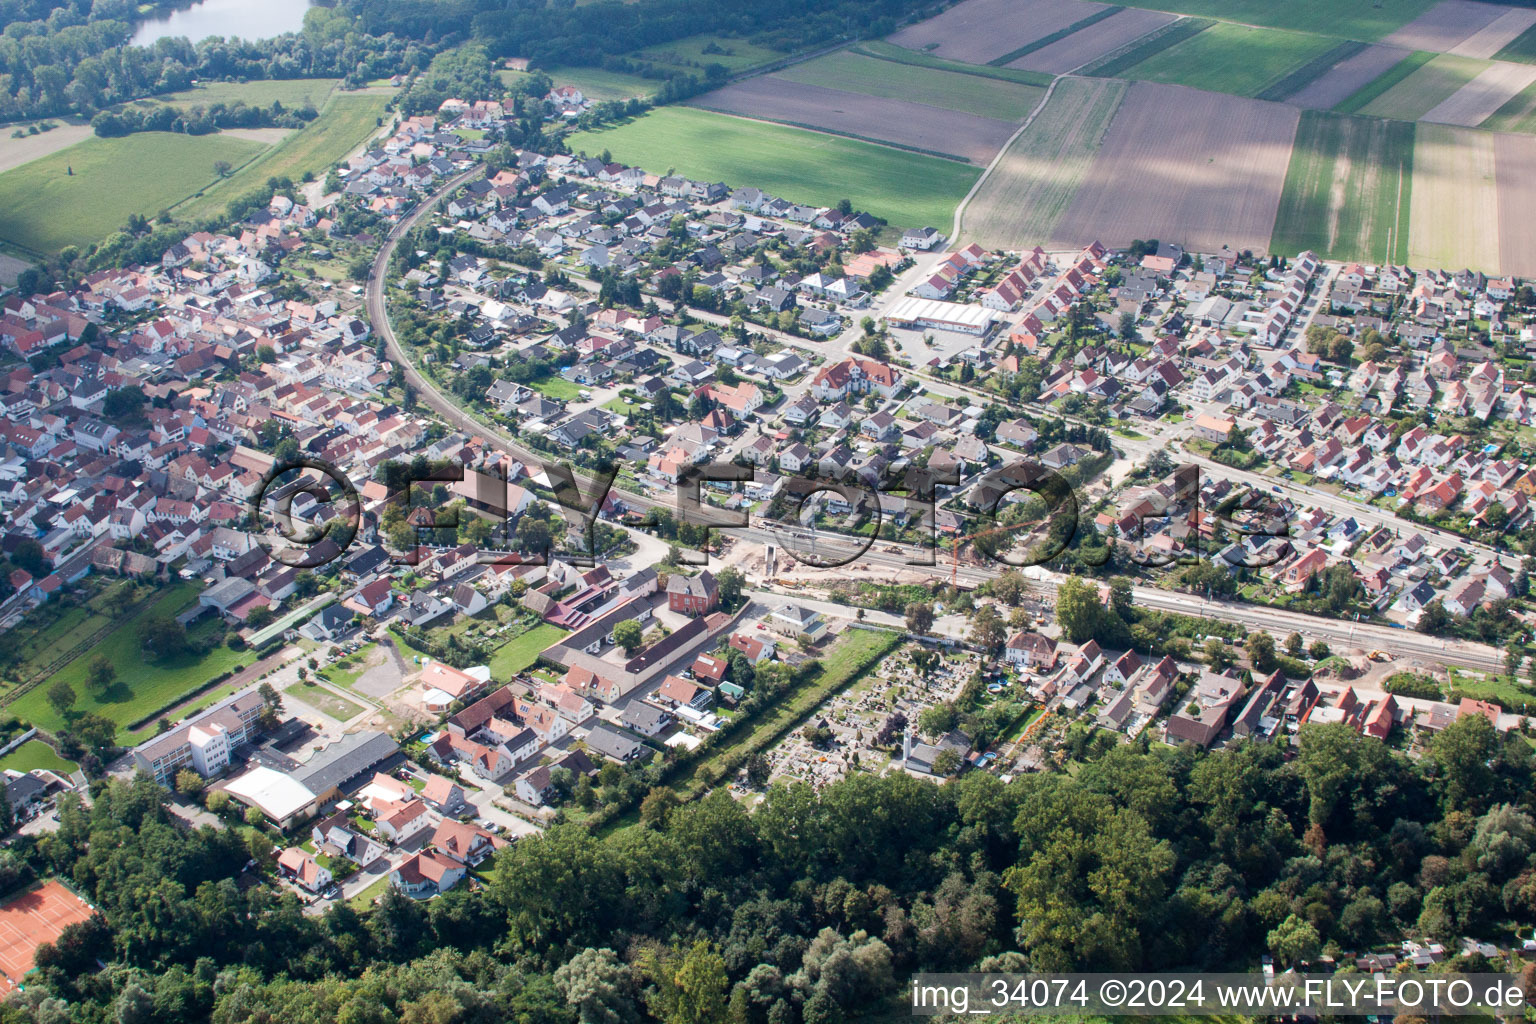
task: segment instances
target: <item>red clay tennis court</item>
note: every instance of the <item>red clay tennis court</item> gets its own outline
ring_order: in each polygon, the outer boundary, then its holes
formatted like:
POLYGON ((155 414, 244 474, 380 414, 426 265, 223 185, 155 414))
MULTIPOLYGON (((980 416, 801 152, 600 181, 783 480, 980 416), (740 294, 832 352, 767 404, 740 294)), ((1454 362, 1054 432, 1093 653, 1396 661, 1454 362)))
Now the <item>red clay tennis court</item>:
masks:
POLYGON ((0 981, 0 992, 8 992, 14 989, 34 966, 34 952, 42 943, 54 941, 68 925, 85 921, 93 915, 93 909, 58 881, 50 881, 0 906, 0 981))

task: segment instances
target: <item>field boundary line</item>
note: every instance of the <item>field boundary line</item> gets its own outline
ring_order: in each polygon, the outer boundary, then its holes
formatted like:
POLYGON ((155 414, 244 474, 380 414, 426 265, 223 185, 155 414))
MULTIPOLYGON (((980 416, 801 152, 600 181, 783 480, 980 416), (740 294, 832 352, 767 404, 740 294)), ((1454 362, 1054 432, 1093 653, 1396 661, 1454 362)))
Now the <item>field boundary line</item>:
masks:
POLYGON ((1074 34, 1123 11, 1124 6, 1109 6, 1063 28, 992 60, 985 62, 988 66, 1003 67, 1021 58, 1062 40, 1074 34))
POLYGON ((958 246, 962 229, 963 215, 970 202, 979 191, 1012 146, 1043 110, 1051 98, 1058 83, 1068 76, 1061 75, 1054 78, 1039 102, 1014 133, 1007 139, 957 206, 954 215, 951 234, 952 244, 958 246))

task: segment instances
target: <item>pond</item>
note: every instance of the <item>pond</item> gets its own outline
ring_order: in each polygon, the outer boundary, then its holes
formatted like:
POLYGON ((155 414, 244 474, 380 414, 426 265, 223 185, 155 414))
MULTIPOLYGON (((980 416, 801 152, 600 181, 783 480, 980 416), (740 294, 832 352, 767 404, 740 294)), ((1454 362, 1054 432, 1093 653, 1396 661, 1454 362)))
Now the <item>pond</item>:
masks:
POLYGON ((186 36, 193 44, 213 36, 251 40, 268 38, 301 29, 304 16, 310 5, 310 0, 265 0, 259 3, 248 0, 204 0, 191 6, 141 23, 132 40, 133 45, 148 46, 160 38, 186 36))

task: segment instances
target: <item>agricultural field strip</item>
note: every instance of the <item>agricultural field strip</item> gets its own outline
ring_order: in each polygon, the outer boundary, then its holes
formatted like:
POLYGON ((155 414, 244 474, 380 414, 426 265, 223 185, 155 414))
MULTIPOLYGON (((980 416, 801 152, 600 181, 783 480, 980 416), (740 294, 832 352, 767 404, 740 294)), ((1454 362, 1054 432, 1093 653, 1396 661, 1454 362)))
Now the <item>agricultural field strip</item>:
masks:
POLYGON ((1313 83, 1344 61, 1360 53, 1367 48, 1367 44, 1356 41, 1347 41, 1338 44, 1274 82, 1258 94, 1256 98, 1274 100, 1285 100, 1313 83))
POLYGON ((1101 77, 1116 77, 1156 55, 1194 36, 1215 24, 1214 19, 1180 18, 1153 30, 1117 49, 1109 51, 1079 67, 1077 73, 1101 77))
POLYGON ((872 96, 909 101, 1014 122, 1022 120, 1038 103, 1044 92, 1043 88, 997 79, 902 64, 845 50, 776 72, 771 78, 872 96))
POLYGON ((1136 8, 1124 8, 1087 30, 1075 33, 1009 63, 1008 67, 1058 74, 1066 73, 1130 44, 1178 19, 1175 15, 1136 8))
POLYGON ((1416 121, 1471 82, 1489 66, 1486 62, 1439 53, 1359 111, 1368 115, 1416 121))
POLYGON ((1120 81, 1103 79, 1065 78, 1058 82, 1044 109, 1001 156, 965 210, 961 234, 990 248, 1020 248, 1049 240, 1062 213, 1068 208, 1129 86, 1120 81))
POLYGON ((1080 20, 1007 53, 988 62, 992 66, 1007 65, 1027 55, 1057 42, 1077 33, 1082 32, 1125 10, 1118 6, 1111 6, 1095 12, 1080 20))
POLYGON ((1193 249, 1215 251, 1226 245, 1263 251, 1268 245, 1277 214, 1300 112, 1286 105, 1209 93, 1177 86, 1136 83, 1118 110, 1082 186, 1058 223, 1053 242, 1069 248, 1098 239, 1111 248, 1127 245, 1136 238, 1174 238, 1193 249))
POLYGON ((1443 0, 1415 19, 1382 39, 1383 43, 1410 49, 1445 53, 1470 40, 1510 10, 1506 7, 1469 0, 1443 0))
POLYGON ((1013 52, 1034 41, 1048 36, 1105 9, 1108 5, 1078 0, 964 0, 934 17, 900 30, 889 37, 890 42, 915 50, 928 51, 941 57, 983 64, 1013 52))
POLYGON ((1509 10, 1450 50, 1454 55, 1485 59, 1495 58, 1498 53, 1521 36, 1536 23, 1536 10, 1526 8, 1509 10))
POLYGON ((1351 116, 1308 110, 1301 114, 1270 250, 1278 253, 1311 249, 1330 259, 1354 259, 1374 262, 1391 261, 1388 252, 1400 217, 1398 199, 1404 178, 1411 175, 1414 123, 1351 116))
POLYGON ((1532 85, 1508 101, 1490 118, 1484 121, 1480 126, 1485 129, 1496 131, 1530 133, 1536 133, 1536 85, 1532 85))
POLYGON ((1536 65, 1496 62, 1456 92, 1423 115, 1422 120, 1471 127, 1477 126, 1494 115, 1510 100, 1536 82, 1536 65))
POLYGON ((1119 76, 1246 96, 1257 96, 1308 64, 1338 49, 1340 42, 1332 37, 1218 22, 1128 68, 1119 76))
POLYGON ((1497 217, 1500 225, 1520 225, 1523 229, 1499 231, 1499 272, 1526 277, 1536 276, 1536 233, 1528 228, 1536 222, 1536 136, 1499 134, 1493 137, 1497 188, 1497 217))
POLYGON ((1332 35, 1338 39, 1377 42, 1435 6, 1436 0, 1400 0, 1347 3, 1336 0, 1145 0, 1126 0, 1128 5, 1196 17, 1219 19, 1247 25, 1332 35))
POLYGON ((1376 43, 1338 62, 1326 72, 1287 98, 1287 102, 1309 109, 1330 109, 1340 104, 1409 56, 1411 51, 1376 43))
POLYGON ((1417 126, 1409 238, 1409 261, 1412 265, 1471 268, 1496 272, 1500 256, 1498 193, 1494 141, 1498 136, 1473 129, 1425 123, 1417 126))
POLYGON ((827 130, 872 140, 888 142, 926 152, 953 155, 984 165, 1014 132, 1014 123, 909 101, 852 93, 765 76, 745 80, 694 99, 691 104, 711 110, 827 130))

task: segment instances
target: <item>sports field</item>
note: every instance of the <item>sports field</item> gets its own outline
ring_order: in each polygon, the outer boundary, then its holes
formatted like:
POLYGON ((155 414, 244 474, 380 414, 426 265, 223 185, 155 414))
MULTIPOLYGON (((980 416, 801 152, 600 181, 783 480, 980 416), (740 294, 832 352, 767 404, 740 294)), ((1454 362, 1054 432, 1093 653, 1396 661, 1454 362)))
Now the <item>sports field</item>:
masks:
POLYGON ((771 78, 878 97, 894 98, 1006 121, 1021 121, 1033 110, 1044 94, 1044 88, 984 77, 896 63, 845 50, 776 72, 771 78))
POLYGON ((297 183, 307 169, 319 178, 377 130, 379 120, 384 117, 391 98, 387 95, 338 93, 331 96, 318 118, 237 170, 234 174, 173 209, 178 217, 199 218, 219 214, 230 201, 261 186, 271 177, 287 177, 297 183))
POLYGON ((1114 80, 1068 78, 1057 85, 1046 107, 1010 147, 967 207, 962 222, 962 235, 988 248, 1021 248, 1052 240, 1058 220, 1070 204, 1125 93, 1128 85, 1114 80))
POLYGON ((94 910, 58 881, 50 880, 0 906, 0 977, 0 990, 8 992, 16 988, 35 965, 34 956, 36 949, 43 944, 56 941, 68 925, 85 922, 94 914, 94 910))
POLYGON ((1250 27, 1220 22, 1126 70, 1125 77, 1252 97, 1339 46, 1337 40, 1327 36, 1250 27))
POLYGON ((131 214, 152 215, 219 181, 214 165, 221 160, 237 167, 263 151, 260 144, 221 135, 190 136, 178 133, 149 132, 118 138, 92 138, 0 174, 0 240, 38 254, 54 253, 68 245, 86 246, 123 227, 131 214))
POLYGON ((1498 196, 1494 135, 1484 131, 1426 123, 1418 126, 1416 133, 1408 262, 1413 265, 1452 268, 1468 267, 1490 272, 1497 271, 1500 258, 1498 196))
MULTIPOLYGON (((143 625, 153 619, 173 617, 191 605, 199 588, 185 582, 163 587, 147 605, 127 617, 98 643, 77 655, 43 684, 33 687, 8 706, 10 711, 27 722, 52 732, 65 723, 47 702, 46 691, 55 679, 67 682, 76 693, 73 713, 94 712, 124 726, 196 689, 220 673, 250 664, 256 657, 249 651, 235 652, 220 644, 201 657, 187 654, 151 662, 142 653, 140 637, 143 625), (88 685, 89 665, 99 655, 116 668, 116 679, 103 690, 88 685)), ((212 623, 206 620, 188 629, 193 638, 205 635, 212 623)))
POLYGON ((1329 259, 1400 262, 1407 259, 1415 124, 1308 110, 1301 115, 1269 251, 1287 255, 1310 249, 1329 259))
POLYGON ((1374 0, 1368 2, 1343 2, 1339 0, 1286 0, 1278 3, 1273 0, 1134 0, 1133 6, 1197 16, 1224 19, 1238 23, 1311 32, 1321 32, 1345 39, 1375 41, 1398 29, 1435 5, 1436 0, 1374 0))
POLYGON ((1487 62, 1446 54, 1438 54, 1359 111, 1372 116, 1418 120, 1476 78, 1489 67, 1487 62))
POLYGON ((724 181, 732 187, 755 186, 792 201, 831 206, 844 197, 896 228, 931 225, 941 228, 952 221, 954 208, 981 172, 978 168, 950 160, 919 155, 849 139, 690 108, 668 106, 618 127, 574 134, 568 139, 572 151, 599 152, 607 148, 616 159, 662 174, 669 170, 695 178, 724 181))

